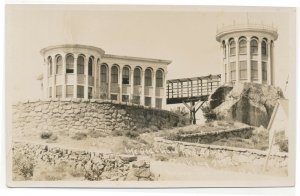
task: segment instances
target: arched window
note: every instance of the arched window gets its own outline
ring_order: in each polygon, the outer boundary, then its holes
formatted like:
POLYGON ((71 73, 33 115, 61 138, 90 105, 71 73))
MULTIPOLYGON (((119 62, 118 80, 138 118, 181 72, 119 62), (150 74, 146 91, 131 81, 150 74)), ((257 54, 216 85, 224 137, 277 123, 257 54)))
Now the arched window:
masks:
POLYGON ((101 78, 101 83, 107 83, 108 80, 107 75, 107 66, 104 64, 102 64, 100 70, 101 74, 100 72, 101 78))
POLYGON ((88 74, 89 76, 93 76, 93 59, 94 58, 90 57, 88 63, 88 74))
POLYGON ((60 56, 58 56, 56 60, 56 74, 62 74, 62 57, 60 56))
POLYGON ((246 54, 247 52, 247 43, 245 39, 241 39, 239 43, 239 54, 246 54))
POLYGON ((262 41, 261 49, 262 55, 266 56, 267 54, 267 46, 266 41, 262 41))
POLYGON ((126 65, 123 69, 122 74, 122 84, 129 84, 129 69, 126 65))
POLYGON ((74 57, 71 55, 67 55, 66 60, 66 73, 74 73, 74 57))
POLYGON ((252 54, 257 54, 258 52, 258 44, 257 40, 253 39, 252 39, 250 43, 251 53, 252 54))
POLYGON ((229 41, 230 47, 230 56, 232 56, 236 55, 236 44, 234 40, 232 38, 230 42, 229 41))
POLYGON ((84 74, 84 57, 83 56, 79 56, 77 60, 77 74, 84 74))
POLYGON ((145 86, 152 86, 152 72, 148 67, 145 71, 145 86))
POLYGON ((223 57, 226 58, 226 45, 224 40, 222 43, 223 53, 223 57))
POLYGON ((163 74, 162 70, 157 70, 156 73, 156 87, 163 87, 163 74))
POLYGON ((112 66, 111 71, 111 83, 118 83, 118 70, 117 66, 112 66))
POLYGON ((139 68, 135 68, 134 71, 134 85, 141 85, 141 70, 139 68))
POLYGON ((52 58, 50 57, 48 57, 49 73, 49 76, 52 76, 53 72, 52 58))

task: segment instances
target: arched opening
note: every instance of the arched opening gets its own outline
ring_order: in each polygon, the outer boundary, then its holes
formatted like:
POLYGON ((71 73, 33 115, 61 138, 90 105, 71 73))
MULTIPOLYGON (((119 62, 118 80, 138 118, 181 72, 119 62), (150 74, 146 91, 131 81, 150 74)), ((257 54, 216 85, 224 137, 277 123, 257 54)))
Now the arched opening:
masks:
POLYGON ((88 74, 89 76, 93 76, 93 64, 94 58, 92 57, 90 57, 88 63, 88 74))
POLYGON ((134 85, 141 85, 141 70, 139 68, 135 68, 134 71, 134 85))
POLYGON ((62 58, 59 54, 59 56, 57 56, 56 61, 56 74, 62 74, 62 58))
POLYGON ((258 41, 256 39, 252 39, 250 43, 251 53, 251 55, 257 55, 258 53, 258 41))
POLYGON ((69 54, 66 56, 66 73, 74 73, 74 59, 73 55, 69 54))
POLYGON ((243 39, 240 39, 239 44, 239 54, 246 54, 247 52, 247 42, 245 38, 241 38, 243 39))
POLYGON ((77 74, 84 74, 84 57, 83 56, 79 56, 77 60, 77 74))
POLYGON ((128 66, 126 66, 123 68, 122 75, 122 84, 129 84, 129 79, 130 81, 129 77, 130 79, 130 71, 128 66))
POLYGON ((261 52, 263 56, 266 56, 267 54, 267 45, 266 40, 263 40, 262 43, 261 48, 261 52))
POLYGON ((159 69, 156 71, 156 87, 163 87, 163 71, 159 69))
POLYGON ((49 55, 48 60, 49 72, 48 76, 52 76, 53 72, 53 68, 52 59, 49 55))
POLYGON ((236 44, 234 40, 235 39, 230 39, 229 43, 230 49, 230 56, 235 56, 236 54, 236 44))
POLYGON ((118 83, 118 67, 115 65, 114 64, 111 68, 111 83, 118 83))
POLYGON ((226 58, 226 45, 224 39, 222 43, 223 53, 223 57, 226 58))
POLYGON ((107 74, 108 76, 107 69, 108 71, 107 66, 106 64, 102 64, 100 69, 101 83, 107 83, 108 81, 107 74))
POLYGON ((150 68, 147 68, 145 71, 145 86, 152 86, 152 72, 150 68))

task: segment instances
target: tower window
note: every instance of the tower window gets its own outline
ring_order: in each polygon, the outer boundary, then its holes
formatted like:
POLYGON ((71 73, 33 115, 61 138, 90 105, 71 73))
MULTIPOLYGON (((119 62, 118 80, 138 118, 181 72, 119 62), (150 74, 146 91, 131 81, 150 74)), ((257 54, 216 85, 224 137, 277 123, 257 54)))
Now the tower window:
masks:
POLYGON ((62 74, 62 57, 60 56, 58 56, 56 60, 56 74, 62 74))
POLYGON ((134 85, 141 85, 141 72, 139 68, 135 68, 134 71, 134 85))
POLYGON ((148 68, 147 70, 146 68, 145 75, 145 86, 152 86, 152 71, 148 68))
POLYGON ((163 72, 161 70, 157 70, 156 73, 156 87, 163 87, 163 72))
POLYGON ((241 39, 243 40, 240 40, 239 45, 239 54, 246 54, 247 52, 247 43, 245 39, 241 39))
POLYGON ((257 40, 253 39, 252 39, 250 43, 251 50, 251 54, 254 55, 258 54, 258 44, 257 40))
POLYGON ((231 80, 231 81, 235 81, 236 79, 236 63, 235 62, 231 62, 230 65, 231 80))
POLYGON ((79 56, 77 60, 77 73, 80 74, 84 74, 84 57, 83 56, 79 56))
POLYGON ((129 84, 129 68, 128 67, 124 67, 123 69, 122 78, 122 84, 129 84))
POLYGON ((230 56, 235 56, 236 54, 236 44, 234 40, 232 39, 229 44, 230 44, 230 56))
POLYGON ((258 62, 256 61, 251 61, 251 80, 253 81, 257 81, 258 79, 258 62))
POLYGON ((118 68, 115 66, 114 65, 111 69, 111 83, 118 83, 118 68))
POLYGON ((262 79, 263 81, 267 81, 267 63, 266 62, 262 62, 262 79))
POLYGON ((240 61, 239 64, 240 78, 241 80, 246 79, 247 79, 247 61, 240 61))
POLYGON ((74 57, 71 55, 67 55, 66 60, 66 73, 74 73, 74 57))

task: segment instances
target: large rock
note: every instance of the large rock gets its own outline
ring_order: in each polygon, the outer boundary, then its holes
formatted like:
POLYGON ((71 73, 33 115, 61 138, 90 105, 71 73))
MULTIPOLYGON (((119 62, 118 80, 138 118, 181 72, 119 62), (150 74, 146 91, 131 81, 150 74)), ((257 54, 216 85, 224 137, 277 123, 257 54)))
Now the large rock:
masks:
POLYGON ((211 110, 215 113, 218 119, 234 120, 251 125, 256 126, 261 126, 267 127, 274 108, 278 99, 283 97, 283 94, 280 88, 268 85, 259 84, 255 83, 238 83, 232 87, 227 85, 222 86, 215 90, 215 92, 210 95, 209 100, 209 106, 211 110))

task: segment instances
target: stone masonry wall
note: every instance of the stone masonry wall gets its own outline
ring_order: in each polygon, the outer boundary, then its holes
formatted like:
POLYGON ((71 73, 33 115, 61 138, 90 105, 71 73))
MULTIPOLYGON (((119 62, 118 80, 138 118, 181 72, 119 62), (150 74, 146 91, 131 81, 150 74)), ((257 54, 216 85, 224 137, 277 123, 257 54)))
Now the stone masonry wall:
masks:
POLYGON ((162 129, 177 126, 180 118, 179 116, 171 112, 163 110, 134 105, 121 104, 111 101, 98 100, 68 99, 50 99, 46 100, 42 100, 22 102, 13 105, 12 109, 13 113, 13 127, 14 131, 19 132, 31 130, 34 131, 63 131, 70 134, 80 131, 95 131, 104 135, 111 134, 112 131, 120 131, 135 130, 145 128, 162 129))
MULTIPOLYGON (((252 149, 248 149, 232 147, 203 144, 183 142, 177 141, 173 141, 161 138, 155 138, 154 147, 157 151, 171 151, 170 153, 177 153, 182 156, 184 155, 187 156, 196 157, 209 163, 211 167, 223 168, 227 168, 240 166, 246 172, 261 172, 265 163, 267 155, 267 151, 264 151, 252 149)), ((270 158, 268 162, 268 169, 284 174, 287 174, 288 164, 288 153, 277 153, 275 154, 271 154, 270 158)))
MULTIPOLYGON (((32 161, 35 166, 42 163, 52 166, 57 166, 63 163, 65 170, 71 169, 74 172, 83 174, 85 180, 97 180, 128 181, 132 180, 137 181, 145 181, 154 180, 154 175, 150 171, 150 163, 146 161, 142 160, 137 161, 137 157, 130 155, 124 155, 106 154, 75 149, 67 149, 41 144, 18 142, 14 142, 12 146, 12 155, 15 160, 19 157, 25 158, 27 163, 32 161)), ((22 165, 13 165, 13 168, 20 168, 22 165)), ((12 161, 13 164, 16 163, 20 164, 20 161, 12 161)), ((35 171, 33 167, 33 176, 35 171)))
POLYGON ((253 129, 253 127, 247 126, 246 127, 236 128, 226 130, 222 130, 209 132, 191 133, 187 134, 175 134, 177 135, 171 137, 167 137, 166 139, 178 141, 192 142, 195 143, 208 144, 221 139, 226 138, 235 137, 244 138, 248 138, 252 135, 253 129))

